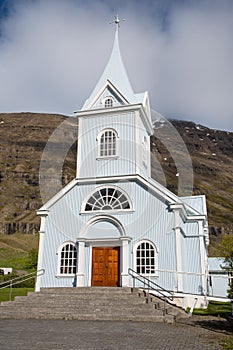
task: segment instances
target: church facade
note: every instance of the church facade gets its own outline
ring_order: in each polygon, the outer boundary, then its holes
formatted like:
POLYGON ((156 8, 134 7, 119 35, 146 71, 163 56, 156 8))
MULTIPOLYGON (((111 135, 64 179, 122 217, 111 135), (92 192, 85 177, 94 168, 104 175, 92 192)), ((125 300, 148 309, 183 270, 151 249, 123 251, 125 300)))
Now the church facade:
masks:
POLYGON ((206 205, 205 196, 179 197, 151 178, 150 149, 150 137, 153 131, 148 93, 135 94, 128 79, 120 53, 117 28, 112 52, 106 68, 91 95, 80 111, 75 112, 79 127, 76 178, 38 210, 41 220, 38 269, 44 269, 45 273, 37 279, 36 290, 47 287, 65 287, 100 286, 124 287, 133 285, 133 280, 129 273, 129 268, 155 282, 163 288, 174 293, 182 307, 192 306, 193 300, 198 301, 199 306, 205 306, 205 297, 207 293, 207 275, 208 267, 207 256, 208 234, 206 205))

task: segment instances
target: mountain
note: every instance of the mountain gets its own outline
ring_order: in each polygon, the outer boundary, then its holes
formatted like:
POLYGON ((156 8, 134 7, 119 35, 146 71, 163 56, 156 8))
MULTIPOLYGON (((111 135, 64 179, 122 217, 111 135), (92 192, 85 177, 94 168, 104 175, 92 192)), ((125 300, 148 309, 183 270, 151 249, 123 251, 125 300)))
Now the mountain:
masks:
MULTIPOLYGON (((43 194, 43 198, 47 199, 57 192, 60 176, 63 186, 74 178, 76 166, 76 143, 78 128, 76 119, 56 114, 24 113, 0 113, 0 234, 11 234, 16 232, 27 233, 33 233, 38 232, 40 223, 35 211, 42 205, 39 183, 39 175, 42 182, 46 180, 50 185, 47 192, 43 194), (64 164, 61 164, 62 157, 58 157, 66 153, 64 164), (46 164, 46 158, 48 154, 53 157, 46 164)), ((207 198, 208 214, 211 244, 212 248, 222 233, 233 233, 233 132, 214 130, 191 122, 175 120, 159 120, 154 123, 154 134, 151 138, 151 157, 152 177, 168 187, 171 191, 180 195, 190 194, 190 186, 193 171, 193 184, 192 188, 193 194, 205 194, 207 198), (184 183, 183 192, 179 191, 182 172, 186 172, 186 179, 189 184, 184 183)), ((215 254, 214 247, 211 254, 215 254)))

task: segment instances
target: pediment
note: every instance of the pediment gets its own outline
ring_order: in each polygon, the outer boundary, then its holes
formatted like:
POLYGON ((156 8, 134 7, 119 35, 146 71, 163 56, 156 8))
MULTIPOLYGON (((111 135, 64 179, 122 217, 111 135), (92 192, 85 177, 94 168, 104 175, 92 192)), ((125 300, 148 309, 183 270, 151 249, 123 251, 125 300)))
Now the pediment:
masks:
POLYGON ((88 101, 85 107, 85 109, 96 109, 110 107, 114 107, 121 106, 129 104, 127 100, 115 86, 108 80, 106 82, 93 98, 92 100, 88 101), (112 100, 112 105, 108 102, 111 102, 112 100))

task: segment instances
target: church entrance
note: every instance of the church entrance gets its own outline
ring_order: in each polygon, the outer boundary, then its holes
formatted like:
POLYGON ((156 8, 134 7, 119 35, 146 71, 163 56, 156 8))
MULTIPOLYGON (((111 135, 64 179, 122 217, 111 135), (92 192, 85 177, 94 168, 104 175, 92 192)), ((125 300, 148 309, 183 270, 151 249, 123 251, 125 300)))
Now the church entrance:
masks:
POLYGON ((119 247, 92 247, 92 273, 91 286, 106 286, 115 287, 119 286, 119 273, 120 251, 119 247))

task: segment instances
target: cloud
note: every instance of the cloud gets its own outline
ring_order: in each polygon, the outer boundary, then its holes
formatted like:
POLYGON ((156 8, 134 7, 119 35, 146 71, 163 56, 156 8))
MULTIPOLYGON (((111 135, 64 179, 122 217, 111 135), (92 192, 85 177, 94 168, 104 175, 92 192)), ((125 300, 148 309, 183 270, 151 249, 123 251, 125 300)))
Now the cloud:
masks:
POLYGON ((90 94, 103 70, 110 54, 114 35, 114 25, 108 25, 116 12, 127 20, 122 23, 120 30, 120 42, 123 59, 130 79, 135 92, 149 90, 152 107, 167 117, 176 117, 197 122, 215 128, 233 130, 233 101, 232 97, 233 85, 232 63, 233 59, 233 45, 231 36, 233 31, 233 1, 166 1, 162 0, 138 2, 132 0, 111 2, 100 0, 93 1, 71 0, 21 0, 12 6, 8 16, 1 20, 0 29, 0 75, 1 79, 0 90, 0 112, 24 111, 53 112, 71 115, 73 111, 79 109, 90 94))

